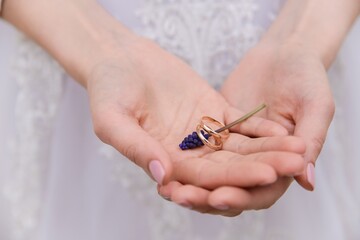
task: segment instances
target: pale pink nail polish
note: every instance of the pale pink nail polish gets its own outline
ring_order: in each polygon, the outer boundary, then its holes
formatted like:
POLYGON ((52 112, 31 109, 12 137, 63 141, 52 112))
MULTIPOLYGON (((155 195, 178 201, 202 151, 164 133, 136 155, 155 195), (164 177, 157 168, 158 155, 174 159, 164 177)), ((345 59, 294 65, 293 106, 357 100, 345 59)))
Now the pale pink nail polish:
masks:
POLYGON ((167 196, 162 196, 163 199, 169 201, 171 201, 171 198, 167 196))
POLYGON ((183 207, 191 210, 193 207, 192 205, 186 202, 182 203, 179 203, 179 205, 183 207))
POLYGON ((313 163, 309 163, 307 166, 307 179, 308 181, 311 185, 314 190, 315 188, 315 172, 314 165, 313 163))
POLYGON ((165 171, 160 161, 154 160, 152 161, 151 161, 149 165, 149 169, 153 177, 157 183, 161 185, 163 181, 165 175, 165 171))

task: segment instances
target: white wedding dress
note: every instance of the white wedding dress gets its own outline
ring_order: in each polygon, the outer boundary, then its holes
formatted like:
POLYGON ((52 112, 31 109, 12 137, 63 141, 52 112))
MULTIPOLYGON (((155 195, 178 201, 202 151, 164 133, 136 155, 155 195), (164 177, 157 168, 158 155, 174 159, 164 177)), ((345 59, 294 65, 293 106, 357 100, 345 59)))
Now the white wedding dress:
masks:
MULTIPOLYGON (((251 211, 234 218, 228 218, 195 213, 164 200, 157 195, 156 186, 141 170, 110 147, 102 144, 93 133, 86 92, 66 75, 63 71, 43 50, 2 21, 0 28, 0 240, 117 240, 121 239, 182 240, 306 240, 360 240, 360 149, 357 137, 360 132, 360 67, 360 22, 354 26, 329 74, 337 106, 336 114, 316 169, 317 180, 315 193, 306 192, 294 182, 287 192, 272 208, 262 211, 251 211)), ((136 0, 130 1, 102 0, 102 4, 120 21, 133 30, 155 40, 163 47, 184 59, 216 88, 220 87, 223 80, 240 60, 246 50, 255 44, 274 18, 281 6, 280 1, 248 0, 136 0)))

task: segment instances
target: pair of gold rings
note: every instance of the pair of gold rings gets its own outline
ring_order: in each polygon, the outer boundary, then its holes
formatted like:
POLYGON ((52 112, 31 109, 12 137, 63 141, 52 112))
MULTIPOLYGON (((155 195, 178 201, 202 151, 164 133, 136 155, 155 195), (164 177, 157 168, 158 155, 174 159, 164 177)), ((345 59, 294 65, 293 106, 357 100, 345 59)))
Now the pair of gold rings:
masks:
POLYGON ((197 126, 196 131, 198 135, 198 136, 203 143, 205 145, 214 150, 221 150, 223 145, 223 140, 226 140, 229 136, 229 130, 227 129, 221 132, 218 132, 212 128, 212 125, 214 125, 220 128, 220 129, 224 127, 225 127, 225 125, 218 121, 208 116, 203 116, 205 117, 202 117, 200 122, 197 126))
POLYGON ((223 142, 229 137, 229 129, 234 126, 244 121, 258 112, 266 107, 266 104, 262 104, 256 108, 235 121, 231 122, 231 123, 226 125, 208 116, 202 117, 200 123, 197 125, 196 132, 199 138, 203 144, 216 151, 221 150, 223 146, 223 142), (214 131, 214 127, 218 127, 220 128, 214 131))

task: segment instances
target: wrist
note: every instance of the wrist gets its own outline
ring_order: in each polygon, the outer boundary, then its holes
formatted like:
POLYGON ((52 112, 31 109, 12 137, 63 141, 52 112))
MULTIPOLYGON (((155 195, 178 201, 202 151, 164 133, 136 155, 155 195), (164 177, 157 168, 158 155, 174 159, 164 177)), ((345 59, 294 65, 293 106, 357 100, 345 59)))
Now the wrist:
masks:
POLYGON ((80 0, 74 1, 54 0, 50 1, 42 0, 33 0, 29 5, 27 0, 12 0, 5 3, 3 14, 4 18, 37 42, 55 58, 76 81, 86 87, 88 78, 94 66, 123 42, 129 41, 134 35, 103 9, 96 1, 90 0, 80 0))
POLYGON ((296 48, 300 48, 305 52, 318 57, 327 69, 334 60, 344 38, 351 27, 352 23, 358 17, 360 6, 360 1, 354 0, 305 0, 301 1, 293 0, 288 0, 281 11, 279 15, 261 41, 266 45, 271 45, 275 47, 290 46, 296 48))
POLYGON ((53 42, 49 41, 49 52, 53 52, 53 55, 73 78, 85 87, 95 66, 109 58, 113 57, 115 53, 119 54, 121 53, 125 54, 126 46, 138 37, 127 29, 100 6, 96 5, 86 10, 84 9, 74 14, 75 18, 72 22, 73 27, 64 29, 63 33, 53 42))
POLYGON ((267 56, 271 56, 275 62, 280 61, 292 61, 296 59, 299 61, 303 61, 300 59, 305 59, 318 62, 326 69, 329 67, 329 63, 328 56, 322 52, 316 47, 316 44, 307 42, 302 39, 295 36, 290 36, 281 40, 277 40, 270 38, 264 37, 256 47, 256 52, 265 52, 267 56))
POLYGON ((318 60, 324 67, 326 70, 330 67, 336 56, 340 45, 328 43, 319 38, 315 38, 314 40, 310 40, 311 38, 304 37, 304 35, 299 32, 295 32, 292 34, 282 38, 270 36, 264 36, 259 45, 263 48, 270 48, 279 53, 284 53, 289 56, 290 55, 305 56, 314 59, 318 60))

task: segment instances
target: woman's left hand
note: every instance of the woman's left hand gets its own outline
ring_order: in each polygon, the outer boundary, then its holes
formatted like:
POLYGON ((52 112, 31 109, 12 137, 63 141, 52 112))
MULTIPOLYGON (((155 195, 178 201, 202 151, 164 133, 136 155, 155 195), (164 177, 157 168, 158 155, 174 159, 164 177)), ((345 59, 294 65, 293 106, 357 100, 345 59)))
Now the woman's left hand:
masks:
MULTIPOLYGON (((327 130, 331 121, 334 110, 333 100, 329 86, 325 68, 318 58, 295 46, 287 45, 282 48, 267 48, 260 44, 247 54, 225 83, 221 91, 223 95, 229 103, 241 109, 245 109, 258 102, 264 102, 268 103, 268 108, 260 114, 264 117, 280 124, 286 128, 290 134, 302 138, 307 146, 297 153, 304 154, 307 165, 302 173, 294 178, 303 186, 311 191, 314 187, 314 177, 313 167, 325 139, 327 130)), ((282 196, 292 181, 292 177, 281 177, 273 184, 266 186, 250 188, 240 188, 225 186, 210 191, 174 182, 166 186, 159 188, 160 195, 170 197, 173 201, 178 202, 185 198, 193 202, 193 207, 196 211, 217 213, 232 216, 240 214, 243 210, 268 208, 282 196), (194 199, 194 195, 202 196, 201 201, 194 199)))

